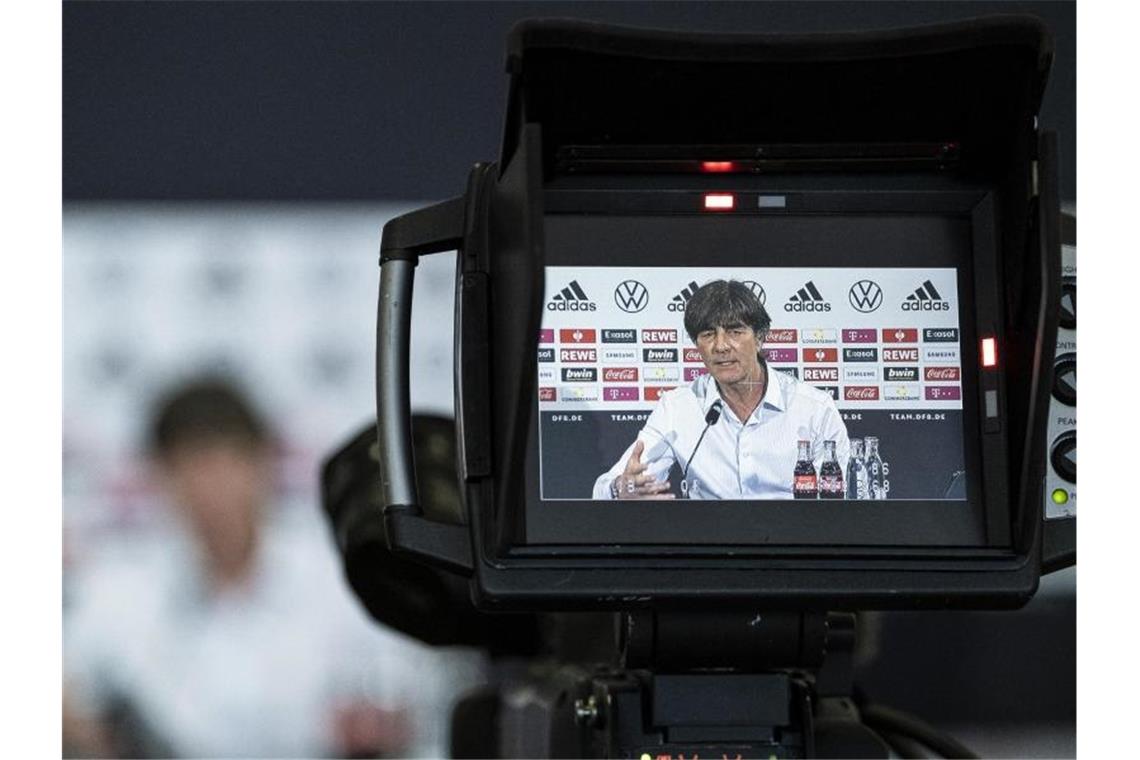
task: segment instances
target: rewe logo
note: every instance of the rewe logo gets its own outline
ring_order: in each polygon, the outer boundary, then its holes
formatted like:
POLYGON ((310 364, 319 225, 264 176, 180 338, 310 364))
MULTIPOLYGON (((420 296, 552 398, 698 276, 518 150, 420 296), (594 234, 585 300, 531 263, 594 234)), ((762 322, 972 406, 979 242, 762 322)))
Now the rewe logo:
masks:
POLYGON ((628 313, 638 313, 645 309, 649 301, 649 291, 641 282, 633 280, 626 280, 619 284, 614 290, 614 299, 619 308, 628 313))
POLYGON ((649 344, 657 344, 676 343, 678 340, 678 331, 675 329, 642 329, 642 342, 649 344))
POLYGON ((805 285, 789 298, 788 302, 784 306, 785 311, 792 312, 831 312, 831 304, 824 299, 812 281, 808 281, 805 285))
POLYGON ((882 357, 884 362, 918 362, 918 348, 896 348, 884 347, 882 350, 882 357))
POLYGON ((690 283, 677 294, 671 300, 667 307, 668 310, 674 312, 684 312, 688 302, 696 292, 699 287, 695 281, 690 281, 690 283))
POLYGON ((838 367, 805 367, 803 373, 803 379, 807 382, 838 382, 839 378, 839 374, 838 367))
POLYGON ((596 311, 597 307, 595 303, 591 301, 579 284, 575 279, 559 293, 555 295, 547 305, 547 309, 553 311, 573 311, 577 312, 588 311, 596 311))
POLYGON ((596 349, 590 348, 589 349, 583 348, 575 349, 561 348, 559 358, 562 363, 595 363, 597 360, 597 353, 596 349))
POLYGON ((860 280, 849 288, 849 301, 852 307, 863 313, 870 313, 875 311, 881 306, 883 295, 881 287, 872 280, 860 280))
POLYGON ((902 304, 902 311, 944 311, 949 310, 950 304, 942 298, 930 280, 925 280, 914 292, 906 297, 902 304))

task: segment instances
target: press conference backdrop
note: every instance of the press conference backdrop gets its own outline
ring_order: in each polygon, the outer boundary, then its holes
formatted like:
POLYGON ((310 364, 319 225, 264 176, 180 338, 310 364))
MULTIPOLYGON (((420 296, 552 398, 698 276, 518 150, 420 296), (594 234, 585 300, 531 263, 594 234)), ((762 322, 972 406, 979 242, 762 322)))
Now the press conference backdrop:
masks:
MULTIPOLYGON (((278 434, 283 455, 280 479, 284 508, 316 510, 318 468, 321 458, 374 415, 375 312, 379 275, 377 256, 382 223, 408 207, 389 204, 321 206, 294 204, 68 204, 64 212, 64 518, 68 561, 80 564, 95 542, 132 530, 145 530, 161 518, 146 480, 140 451, 147 411, 156 394, 178 380, 210 372, 235 377, 257 400, 278 434)), ((414 327, 413 405, 418 409, 448 414, 452 412, 451 354, 454 257, 448 254, 425 260, 417 270, 414 327)))

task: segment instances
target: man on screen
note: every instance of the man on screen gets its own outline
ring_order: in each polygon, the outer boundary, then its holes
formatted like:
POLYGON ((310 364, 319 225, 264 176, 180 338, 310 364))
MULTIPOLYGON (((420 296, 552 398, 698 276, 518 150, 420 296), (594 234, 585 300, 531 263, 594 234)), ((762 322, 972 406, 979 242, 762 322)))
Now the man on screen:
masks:
POLYGON ((831 396, 783 372, 771 371, 760 352, 772 320, 748 287, 737 281, 714 280, 700 287, 686 306, 684 324, 708 371, 690 384, 664 393, 637 437, 611 469, 596 480, 593 490, 594 499, 673 499, 668 478, 674 463, 683 471, 682 493, 692 499, 792 499, 799 440, 809 441, 811 455, 817 474, 824 456, 825 441, 834 441, 839 466, 846 472, 849 444, 846 428, 831 396))

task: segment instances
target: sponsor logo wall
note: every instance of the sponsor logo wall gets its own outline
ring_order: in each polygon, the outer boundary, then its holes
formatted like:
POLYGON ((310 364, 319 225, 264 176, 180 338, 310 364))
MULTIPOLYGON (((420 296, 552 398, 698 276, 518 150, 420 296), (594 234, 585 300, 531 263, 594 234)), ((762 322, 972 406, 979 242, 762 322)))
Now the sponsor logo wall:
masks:
POLYGON ((959 309, 955 269, 910 269, 683 268, 548 267, 542 326, 536 345, 541 363, 555 372, 541 371, 542 410, 613 410, 616 402, 634 410, 651 410, 662 394, 707 373, 683 326, 690 300, 703 283, 720 278, 742 280, 763 303, 774 323, 762 350, 771 369, 785 372, 832 395, 840 409, 961 409, 961 383, 959 309))

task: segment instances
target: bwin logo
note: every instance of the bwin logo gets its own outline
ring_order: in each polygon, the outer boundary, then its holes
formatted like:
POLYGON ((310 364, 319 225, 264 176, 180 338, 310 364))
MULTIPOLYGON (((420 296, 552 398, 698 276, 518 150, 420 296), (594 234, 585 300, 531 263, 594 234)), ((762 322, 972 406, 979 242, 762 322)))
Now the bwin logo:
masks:
POLYGON ((574 280, 558 294, 554 295, 551 302, 547 304, 547 309, 553 311, 573 311, 577 312, 590 311, 596 311, 597 307, 595 303, 590 300, 576 280, 574 280))
POLYGON ((812 281, 809 281, 790 298, 784 306, 785 311, 792 312, 831 312, 831 304, 824 299, 812 281))
POLYGON ((667 307, 670 312, 684 312, 688 302, 696 292, 699 287, 695 281, 692 281, 676 295, 671 300, 667 307))
POLYGON ((930 280, 926 281, 904 300, 901 307, 903 311, 942 311, 949 310, 950 304, 942 298, 930 280))
POLYGON ((626 280, 619 284, 614 292, 614 299, 619 308, 628 313, 638 313, 645 309, 649 300, 649 292, 643 284, 634 280, 626 280))
POLYGON ((852 307, 862 313, 871 313, 877 310, 882 304, 883 294, 880 286, 872 280, 860 280, 850 287, 849 294, 849 301, 852 307))

